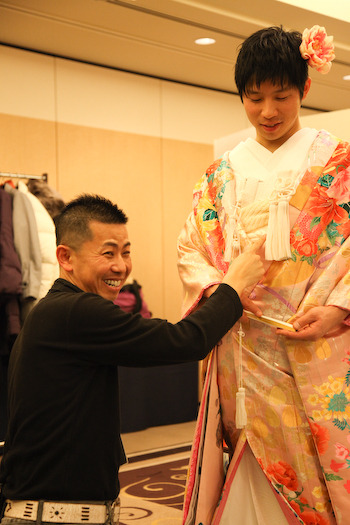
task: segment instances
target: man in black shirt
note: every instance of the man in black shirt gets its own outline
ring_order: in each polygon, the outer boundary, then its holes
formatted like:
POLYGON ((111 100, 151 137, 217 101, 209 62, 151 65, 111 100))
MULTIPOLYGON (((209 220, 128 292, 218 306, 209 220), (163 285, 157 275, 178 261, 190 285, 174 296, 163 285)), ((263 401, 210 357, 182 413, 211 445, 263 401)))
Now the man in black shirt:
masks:
POLYGON ((60 276, 47 295, 29 314, 12 350, 9 372, 9 422, 0 474, 2 496, 6 503, 2 524, 37 522, 84 523, 117 523, 118 470, 125 457, 120 437, 118 383, 117 366, 147 366, 173 364, 203 359, 243 313, 239 295, 243 289, 259 280, 263 273, 260 257, 251 249, 234 262, 217 290, 199 310, 176 324, 159 319, 149 319, 126 313, 113 303, 131 270, 130 245, 126 225, 127 219, 122 210, 108 200, 98 196, 82 195, 67 205, 56 221, 57 256, 60 267, 60 276))

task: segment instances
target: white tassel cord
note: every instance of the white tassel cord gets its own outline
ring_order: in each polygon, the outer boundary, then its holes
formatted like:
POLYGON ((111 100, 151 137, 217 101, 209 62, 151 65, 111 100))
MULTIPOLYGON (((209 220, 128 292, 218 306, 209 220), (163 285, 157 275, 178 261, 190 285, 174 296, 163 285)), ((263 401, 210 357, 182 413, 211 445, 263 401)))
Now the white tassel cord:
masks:
POLYGON ((276 227, 277 221, 277 202, 271 202, 269 209, 269 217, 267 231, 265 246, 265 256, 266 260, 274 260, 275 254, 274 246, 275 244, 275 238, 274 231, 276 227))
POLYGON ((289 203, 286 197, 282 196, 278 202, 271 202, 269 209, 269 217, 266 240, 265 251, 265 258, 268 260, 274 260, 279 261, 291 258, 290 241, 290 230, 289 207, 289 203))
MULTIPOLYGON (((240 200, 234 201, 233 198, 232 188, 229 186, 229 221, 227 225, 228 230, 226 239, 225 260, 232 261, 233 252, 240 254, 241 252, 241 243, 240 234, 243 230, 240 226, 241 203, 240 200)), ((244 428, 247 423, 247 415, 245 405, 245 388, 243 387, 242 340, 245 335, 240 322, 238 331, 239 341, 239 352, 238 375, 238 390, 236 394, 236 428, 244 428)))
POLYGON ((275 183, 275 188, 270 198, 269 218, 267 232, 265 254, 266 259, 279 261, 291 258, 290 239, 289 201, 294 194, 301 175, 298 175, 291 170, 281 171, 275 183))
POLYGON ((289 207, 289 203, 287 198, 282 198, 278 205, 278 210, 277 219, 279 227, 280 232, 279 251, 278 255, 280 260, 291 258, 290 241, 290 230, 289 207))
POLYGON ((243 332, 241 323, 240 323, 238 332, 239 340, 239 355, 238 378, 238 390, 236 394, 236 426, 239 430, 245 427, 247 423, 247 416, 245 404, 245 389, 243 386, 243 366, 242 345, 242 341, 245 334, 243 332))
POLYGON ((236 425, 237 429, 241 429, 245 427, 247 423, 247 416, 245 404, 245 389, 244 387, 240 387, 237 392, 236 395, 236 425))

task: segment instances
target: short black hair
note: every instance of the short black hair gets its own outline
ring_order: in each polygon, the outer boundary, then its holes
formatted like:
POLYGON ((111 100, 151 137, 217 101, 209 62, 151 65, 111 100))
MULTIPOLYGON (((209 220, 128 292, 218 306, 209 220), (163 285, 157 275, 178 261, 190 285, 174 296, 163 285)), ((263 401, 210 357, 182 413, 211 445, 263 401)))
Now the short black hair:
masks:
POLYGON ((259 87, 262 82, 269 81, 276 85, 283 87, 296 87, 299 91, 301 99, 302 99, 306 82, 308 78, 308 66, 307 61, 302 58, 299 48, 302 41, 302 34, 297 31, 286 31, 281 27, 273 26, 258 31, 249 36, 242 44, 238 55, 235 67, 235 82, 242 101, 244 95, 254 86, 259 87))
POLYGON ((56 235, 56 240, 57 246, 60 244, 65 244, 75 249, 79 248, 83 242, 92 238, 92 233, 88 224, 92 221, 101 222, 107 224, 126 224, 128 219, 124 212, 118 206, 107 199, 99 195, 82 194, 67 204, 55 219, 56 235))

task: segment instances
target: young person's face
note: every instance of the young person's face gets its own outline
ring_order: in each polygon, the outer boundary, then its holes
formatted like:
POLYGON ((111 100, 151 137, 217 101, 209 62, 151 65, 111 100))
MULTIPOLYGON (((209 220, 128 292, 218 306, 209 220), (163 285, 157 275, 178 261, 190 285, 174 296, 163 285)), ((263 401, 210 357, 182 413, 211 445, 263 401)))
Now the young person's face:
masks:
POLYGON ((130 252, 130 244, 127 229, 124 224, 106 224, 95 221, 90 221, 90 229, 93 235, 92 239, 84 242, 78 250, 70 250, 70 257, 69 261, 71 269, 69 273, 71 282, 83 290, 87 292, 95 293, 111 301, 115 300, 131 271, 132 267, 130 252))
MULTIPOLYGON (((258 86, 252 86, 243 97, 243 105, 249 120, 256 130, 256 140, 265 147, 271 151, 275 150, 279 147, 297 131, 301 128, 299 117, 301 102, 300 91, 295 87, 283 87, 274 84, 269 81, 265 81, 258 86)), ((310 87, 310 79, 305 84, 303 99, 306 97, 310 87)))

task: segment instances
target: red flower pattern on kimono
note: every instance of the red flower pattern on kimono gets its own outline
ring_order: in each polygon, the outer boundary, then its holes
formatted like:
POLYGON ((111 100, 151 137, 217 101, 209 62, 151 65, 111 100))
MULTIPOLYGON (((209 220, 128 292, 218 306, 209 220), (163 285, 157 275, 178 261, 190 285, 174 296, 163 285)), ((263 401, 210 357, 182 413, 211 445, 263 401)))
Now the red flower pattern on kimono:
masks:
POLYGON ((221 233, 221 228, 218 223, 217 226, 207 234, 209 242, 206 248, 210 256, 214 262, 216 267, 220 270, 226 273, 228 267, 228 263, 224 261, 223 256, 225 245, 224 240, 221 233))
POLYGON ((350 495, 350 480, 348 480, 344 485, 344 487, 350 495))
POLYGON ((335 444, 336 452, 336 457, 339 459, 344 461, 345 460, 348 458, 350 453, 348 448, 347 448, 343 445, 341 443, 337 443, 335 444))
POLYGON ((312 433, 315 440, 318 451, 321 455, 325 453, 328 447, 328 443, 330 438, 329 430, 326 428, 310 420, 309 422, 311 430, 312 433))
POLYGON ((277 483, 282 485, 291 491, 295 491, 298 487, 298 482, 296 474, 293 468, 287 463, 283 461, 281 461, 272 464, 267 467, 267 472, 277 483))
MULTIPOLYGON (((305 525, 329 525, 329 520, 323 517, 318 513, 312 509, 306 509, 301 512, 298 503, 295 501, 291 501, 290 504, 294 510, 303 521, 305 525)), ((307 504, 306 498, 299 498, 300 503, 307 504)))
POLYGON ((206 175, 209 177, 214 173, 221 163, 221 159, 219 159, 210 165, 206 172, 206 175))
POLYGON ((312 224, 313 217, 312 217, 307 213, 301 212, 299 217, 298 224, 299 229, 303 236, 312 239, 316 243, 317 240, 322 232, 322 226, 319 224, 312 224))
POLYGON ((320 217, 320 223, 322 227, 326 226, 333 220, 337 224, 347 220, 348 216, 347 212, 341 207, 337 204, 337 200, 328 196, 324 188, 319 188, 318 192, 310 197, 310 204, 309 211, 312 212, 315 217, 320 217))
POLYGON ((202 196, 202 191, 198 191, 193 194, 193 202, 194 214, 197 215, 198 211, 197 209, 198 203, 200 200, 202 196))
POLYGON ((338 226, 337 229, 340 235, 342 235, 344 238, 345 240, 350 234, 350 220, 349 220, 343 224, 338 226))
POLYGON ((339 463, 332 459, 330 466, 331 469, 335 472, 337 472, 342 469, 347 468, 347 464, 345 463, 339 463))
POLYGON ((299 514, 300 517, 303 521, 305 525, 328 525, 329 523, 328 519, 326 519, 316 512, 311 510, 306 510, 299 514))
POLYGON ((326 190, 327 195, 332 198, 337 198, 339 203, 346 203, 350 201, 350 167, 346 168, 348 169, 339 170, 334 179, 330 188, 326 190))
POLYGON ((294 234, 291 234, 291 244, 299 254, 299 255, 309 257, 317 254, 318 248, 317 243, 310 238, 306 238, 302 236, 299 237, 294 234))

